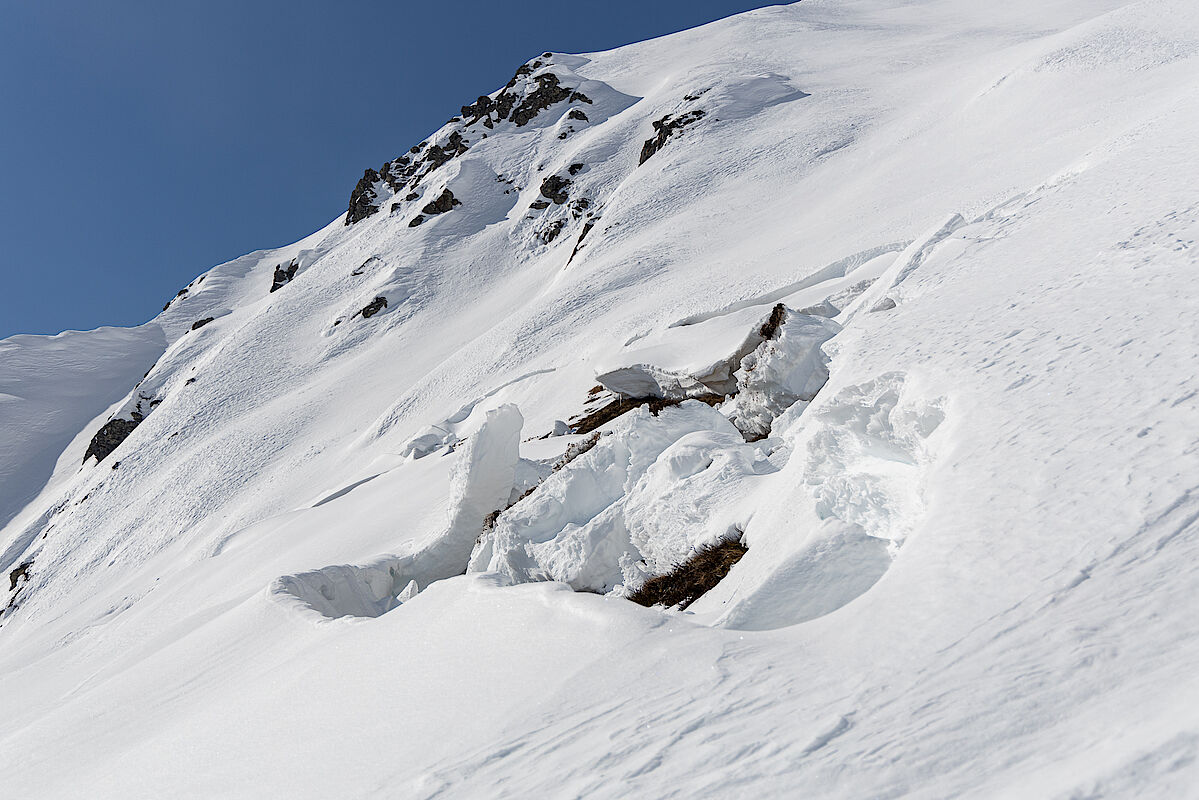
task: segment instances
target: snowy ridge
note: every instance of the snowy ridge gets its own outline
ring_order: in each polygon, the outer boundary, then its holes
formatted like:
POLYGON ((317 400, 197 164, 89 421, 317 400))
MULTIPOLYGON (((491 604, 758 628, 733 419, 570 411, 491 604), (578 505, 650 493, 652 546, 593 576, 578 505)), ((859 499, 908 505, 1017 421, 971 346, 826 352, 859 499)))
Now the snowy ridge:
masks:
POLYGON ((0 786, 20 797, 501 796, 818 796, 1189 796, 1197 782, 1199 550, 1199 307, 1193 302, 1199 220, 1193 189, 1199 113, 1199 13, 1181 0, 978 3, 804 0, 604 53, 539 55, 424 141, 353 185, 348 211, 303 241, 214 266, 143 326, 0 342, 0 566, 10 579, 0 616, 0 786), (700 548, 735 539, 746 553, 687 610, 639 607, 624 597, 700 548), (86 453, 110 422, 102 459, 86 453))

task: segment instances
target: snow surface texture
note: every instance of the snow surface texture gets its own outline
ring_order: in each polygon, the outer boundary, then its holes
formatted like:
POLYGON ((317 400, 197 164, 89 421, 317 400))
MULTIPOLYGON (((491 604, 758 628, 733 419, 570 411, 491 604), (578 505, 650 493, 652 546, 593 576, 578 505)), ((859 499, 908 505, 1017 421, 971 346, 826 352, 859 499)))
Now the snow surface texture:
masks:
POLYGON ((1181 0, 1019 0, 993 5, 964 0, 804 0, 601 54, 540 56, 511 84, 522 105, 556 75, 565 95, 522 117, 454 120, 416 148, 420 174, 370 184, 378 210, 347 226, 343 215, 296 245, 250 254, 202 275, 139 329, 11 339, 0 345, 0 567, 12 577, 0 623, 0 794, 7 797, 735 797, 1187 797, 1199 786, 1199 306, 1194 289, 1199 237, 1199 7, 1181 0), (685 612, 637 607, 620 595, 697 547, 735 535, 749 548, 727 577, 685 612), (565 432, 602 374, 651 375, 666 407, 629 410, 588 436, 565 432), (92 434, 142 401, 148 414, 102 463, 82 460, 92 434), (687 120, 640 166, 642 147, 665 116, 687 120), (777 337, 754 338, 780 302, 788 320, 777 337), (448 189, 460 205, 424 213, 448 189), (691 381, 731 399, 700 401, 691 381))

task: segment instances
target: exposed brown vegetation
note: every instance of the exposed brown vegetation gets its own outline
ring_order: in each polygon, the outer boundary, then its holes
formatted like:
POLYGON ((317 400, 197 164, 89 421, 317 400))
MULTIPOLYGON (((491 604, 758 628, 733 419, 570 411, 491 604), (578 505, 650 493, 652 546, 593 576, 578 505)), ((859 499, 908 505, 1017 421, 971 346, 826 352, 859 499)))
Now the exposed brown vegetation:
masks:
POLYGON ((637 590, 628 595, 629 600, 648 607, 658 605, 684 609, 723 580, 731 569, 747 553, 747 548, 737 537, 699 548, 685 562, 678 564, 668 573, 651 578, 637 590))

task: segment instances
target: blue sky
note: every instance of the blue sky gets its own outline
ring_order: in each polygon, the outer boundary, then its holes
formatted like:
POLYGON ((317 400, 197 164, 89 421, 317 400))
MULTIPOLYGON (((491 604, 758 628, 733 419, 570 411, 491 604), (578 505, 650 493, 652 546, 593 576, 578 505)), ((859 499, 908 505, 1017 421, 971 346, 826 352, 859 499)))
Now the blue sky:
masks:
POLYGON ((606 2, 415 2, 271 0, 111 0, 0 0, 0 336, 143 323, 196 274, 248 251, 290 243, 317 229, 346 207, 351 189, 363 170, 396 156, 444 123, 462 104, 502 86, 519 64, 543 51, 592 52, 682 29, 767 4, 713 0, 610 0, 606 2))

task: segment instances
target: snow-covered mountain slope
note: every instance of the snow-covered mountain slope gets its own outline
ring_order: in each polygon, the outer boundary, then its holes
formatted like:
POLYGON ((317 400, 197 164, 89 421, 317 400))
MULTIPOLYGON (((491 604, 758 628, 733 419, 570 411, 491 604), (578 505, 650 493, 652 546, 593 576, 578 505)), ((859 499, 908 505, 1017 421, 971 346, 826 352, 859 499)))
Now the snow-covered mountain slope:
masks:
POLYGON ((251 254, 201 275, 145 327, 0 342, 0 567, 11 577, 0 627, 0 787, 6 797, 480 796, 1185 797, 1199 787, 1199 307, 1194 289, 1199 259, 1199 9, 1182 0, 802 1, 601 54, 543 54, 402 157, 363 175, 345 216, 293 246, 251 254), (685 610, 641 607, 625 598, 698 550, 733 539, 746 549, 727 575, 685 610))

